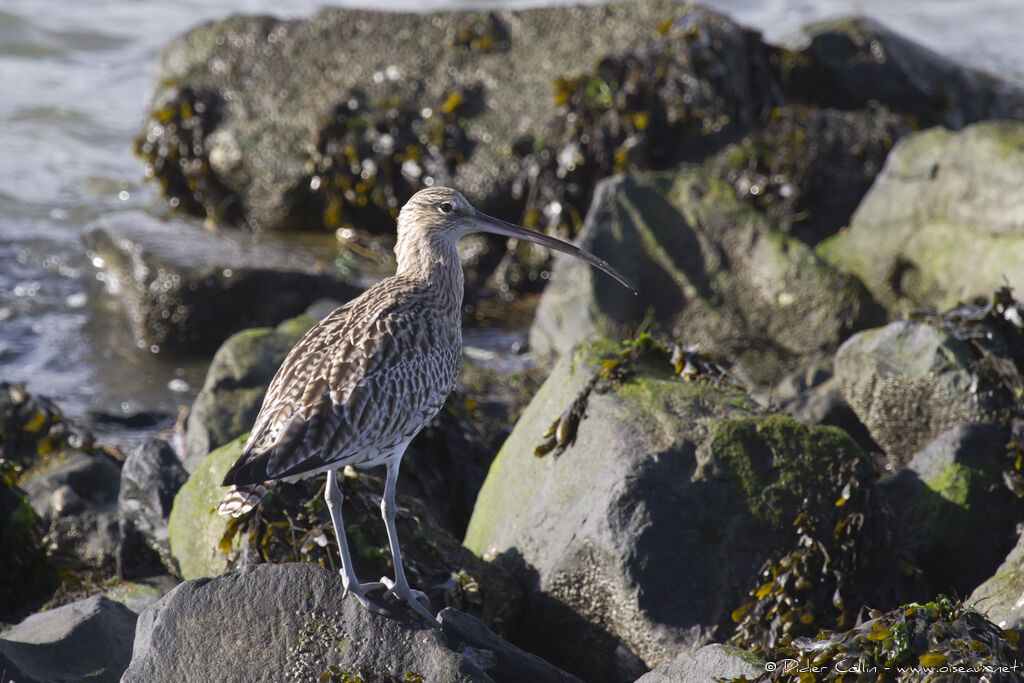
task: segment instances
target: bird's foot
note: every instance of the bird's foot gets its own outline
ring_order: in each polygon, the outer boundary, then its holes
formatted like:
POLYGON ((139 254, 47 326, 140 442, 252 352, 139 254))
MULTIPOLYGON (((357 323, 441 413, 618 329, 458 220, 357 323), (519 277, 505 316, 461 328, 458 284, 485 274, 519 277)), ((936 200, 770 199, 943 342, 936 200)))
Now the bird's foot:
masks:
POLYGON ((344 583, 343 598, 351 593, 370 611, 380 614, 386 614, 386 611, 368 598, 367 594, 373 591, 385 589, 390 589, 390 586, 382 582, 359 583, 356 581, 350 581, 346 579, 344 583))
POLYGON ((421 591, 413 589, 409 586, 407 582, 396 583, 387 577, 382 577, 379 583, 387 587, 387 591, 385 595, 391 595, 405 601, 417 612, 432 622, 436 623, 436 617, 429 612, 430 603, 428 596, 421 591))

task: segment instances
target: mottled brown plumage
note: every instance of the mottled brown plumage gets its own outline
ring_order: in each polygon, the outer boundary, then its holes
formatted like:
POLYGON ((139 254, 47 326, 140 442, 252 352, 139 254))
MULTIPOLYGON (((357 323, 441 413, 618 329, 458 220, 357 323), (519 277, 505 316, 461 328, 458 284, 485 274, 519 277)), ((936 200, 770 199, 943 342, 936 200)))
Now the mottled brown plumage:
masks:
POLYGON ((423 615, 433 618, 419 602, 427 596, 407 586, 394 525, 394 491, 400 460, 410 440, 437 414, 454 384, 461 358, 461 314, 463 274, 457 251, 458 239, 471 232, 484 231, 528 239, 578 256, 605 270, 635 291, 631 284, 603 261, 571 245, 477 213, 461 194, 445 187, 419 191, 403 208, 398 219, 397 272, 325 317, 295 345, 272 380, 253 429, 241 455, 224 478, 224 486, 232 486, 217 510, 222 514, 240 516, 255 506, 273 481, 289 481, 327 471, 328 481, 326 496, 339 545, 345 589, 354 593, 369 609, 380 610, 365 594, 382 586, 407 601, 423 615), (384 577, 379 583, 358 584, 352 569, 341 517, 341 496, 335 472, 345 466, 367 467, 380 464, 388 466, 381 509, 387 526, 396 573, 394 582, 384 577))

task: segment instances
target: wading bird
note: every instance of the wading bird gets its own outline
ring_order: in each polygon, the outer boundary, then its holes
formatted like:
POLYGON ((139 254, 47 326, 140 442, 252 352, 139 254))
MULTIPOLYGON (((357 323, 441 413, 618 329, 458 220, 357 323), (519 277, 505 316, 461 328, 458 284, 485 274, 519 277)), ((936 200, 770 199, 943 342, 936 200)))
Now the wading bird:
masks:
POLYGON ((401 459, 412 438, 438 413, 455 382, 462 355, 461 312, 465 279, 457 251, 458 239, 472 232, 486 232, 527 240, 585 259, 635 292, 636 288, 604 260, 561 240, 477 212, 458 191, 440 187, 418 191, 401 210, 397 223, 396 272, 319 321, 292 349, 273 378, 242 454, 224 477, 223 485, 231 487, 217 509, 223 515, 241 516, 253 508, 273 482, 295 480, 327 472, 325 497, 340 551, 344 589, 373 611, 383 611, 367 595, 380 588, 409 603, 417 612, 432 620, 427 595, 410 587, 405 576, 395 525, 395 487, 401 459), (359 583, 354 573, 341 514, 343 497, 337 482, 337 471, 347 465, 363 468, 386 464, 385 486, 381 506, 395 569, 394 581, 384 576, 379 582, 359 583))

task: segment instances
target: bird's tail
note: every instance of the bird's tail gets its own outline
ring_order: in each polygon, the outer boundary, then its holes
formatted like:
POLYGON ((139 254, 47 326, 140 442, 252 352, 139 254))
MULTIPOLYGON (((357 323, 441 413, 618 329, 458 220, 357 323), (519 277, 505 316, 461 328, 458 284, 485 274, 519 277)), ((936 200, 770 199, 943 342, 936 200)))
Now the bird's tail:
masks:
POLYGON ((220 515, 238 517, 248 512, 258 504, 270 488, 264 484, 251 484, 241 486, 235 485, 231 487, 218 506, 217 510, 220 515))

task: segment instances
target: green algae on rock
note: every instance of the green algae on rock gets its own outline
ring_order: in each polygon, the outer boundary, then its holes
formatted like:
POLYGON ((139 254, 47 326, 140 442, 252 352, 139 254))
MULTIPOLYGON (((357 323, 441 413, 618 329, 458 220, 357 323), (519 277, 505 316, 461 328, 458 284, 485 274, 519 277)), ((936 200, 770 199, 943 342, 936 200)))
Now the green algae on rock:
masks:
POLYGON ((496 458, 479 497, 465 540, 469 548, 511 568, 532 586, 526 619, 532 626, 510 637, 587 680, 621 680, 624 676, 612 659, 596 661, 594 653, 626 647, 650 668, 709 642, 732 627, 732 612, 759 583, 759 568, 783 547, 798 547, 799 534, 791 522, 803 511, 831 534, 836 501, 861 480, 877 476, 856 444, 839 429, 807 427, 785 416, 764 414, 743 392, 725 383, 683 381, 663 351, 653 348, 632 362, 620 355, 644 343, 639 340, 622 346, 597 340, 581 345, 559 361, 496 458), (537 458, 535 452, 552 420, 571 407, 582 393, 588 393, 585 409, 576 419, 575 434, 561 445, 559 454, 537 458), (593 383, 602 370, 609 370, 610 380, 593 383))

